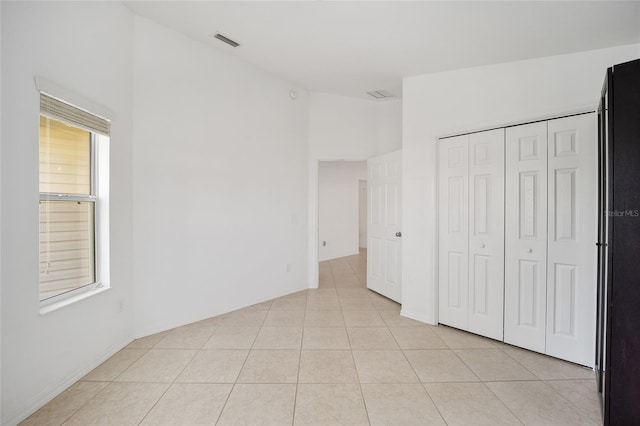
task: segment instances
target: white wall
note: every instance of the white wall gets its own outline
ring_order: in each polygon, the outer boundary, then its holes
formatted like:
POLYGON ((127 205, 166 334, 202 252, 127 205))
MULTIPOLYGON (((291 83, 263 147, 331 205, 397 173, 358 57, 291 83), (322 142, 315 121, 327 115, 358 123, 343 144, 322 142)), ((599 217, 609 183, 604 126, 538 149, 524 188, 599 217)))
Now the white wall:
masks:
POLYGON ((402 99, 388 99, 377 102, 377 135, 375 151, 376 156, 385 154, 402 149, 402 99))
POLYGON ((379 101, 348 97, 332 94, 312 92, 310 96, 309 123, 308 220, 308 266, 309 274, 308 279, 309 287, 317 287, 318 280, 318 161, 342 160, 359 161, 400 149, 402 129, 401 111, 402 105, 400 100, 389 100, 379 101))
POLYGON ((309 117, 309 158, 322 159, 368 158, 401 149, 402 137, 402 101, 398 99, 392 99, 376 101, 324 93, 312 92, 310 96, 309 117))
POLYGON ((2 152, 1 175, 2 219, 1 239, 2 261, 2 421, 2 425, 13 425, 75 381, 132 339, 132 232, 131 211, 132 59, 133 25, 132 14, 119 3, 72 2, 2 2, 2 152), (111 289, 107 291, 45 315, 39 315, 38 202, 38 135, 39 95, 34 86, 34 75, 40 75, 115 112, 112 124, 111 153, 111 289), (119 301, 124 301, 125 311, 118 313, 119 301))
POLYGON ((296 101, 289 99, 291 84, 277 79, 230 56, 145 19, 135 17, 134 79, 135 96, 134 109, 134 220, 135 334, 141 336, 215 315, 306 288, 308 95, 300 89, 296 101))
POLYGON ((359 181, 359 225, 359 248, 367 248, 367 228, 368 206, 368 181, 363 179, 359 181))
POLYGON ((324 93, 311 92, 310 96, 309 117, 309 158, 326 159, 357 158, 362 157, 367 158, 375 155, 378 131, 378 102, 324 93))
POLYGON ((367 179, 367 163, 363 161, 321 161, 319 165, 319 245, 319 260, 322 261, 352 255, 359 253, 359 227, 360 223, 359 208, 359 181, 367 179), (326 241, 326 246, 323 246, 323 241, 326 241))
POLYGON ((403 314, 432 324, 437 322, 436 169, 436 143, 438 137, 554 116, 581 110, 596 108, 607 66, 640 57, 640 44, 488 66, 406 78, 403 84, 403 314))

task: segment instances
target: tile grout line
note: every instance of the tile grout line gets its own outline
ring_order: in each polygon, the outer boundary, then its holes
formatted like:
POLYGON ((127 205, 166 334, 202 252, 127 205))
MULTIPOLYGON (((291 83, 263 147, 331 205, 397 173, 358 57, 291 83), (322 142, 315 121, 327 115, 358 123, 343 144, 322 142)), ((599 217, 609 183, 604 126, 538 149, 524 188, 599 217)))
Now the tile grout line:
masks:
MULTIPOLYGON (((340 297, 338 297, 341 315, 342 316, 345 329, 347 336, 347 340, 349 344, 349 351, 355 372, 356 372, 357 386, 360 391, 360 395, 367 418, 367 421, 370 426, 371 422, 370 416, 367 407, 366 401, 364 397, 364 393, 362 389, 362 385, 359 372, 357 366, 353 352, 353 348, 352 341, 351 337, 348 331, 348 328, 344 319, 344 310, 341 302, 340 301, 340 297)), ((356 275, 356 279, 361 285, 363 284, 356 275)), ((349 267, 355 276, 353 269, 350 264, 349 267)), ((334 285, 336 284, 334 278, 334 285)), ((337 292, 337 286, 336 288, 336 294, 337 292)))
MULTIPOLYGON (((488 382, 483 381, 469 365, 452 349, 453 354, 477 377, 480 383, 494 395, 499 402, 522 424, 524 424, 523 420, 521 420, 519 416, 517 416, 515 412, 513 412, 509 406, 497 395, 492 391, 490 387, 485 384, 488 382)), ((535 374, 534 377, 538 377, 535 374)), ((499 347, 498 349, 502 350, 499 347)))
POLYGON ((297 404, 297 399, 299 387, 300 374, 301 364, 302 351, 304 339, 305 327, 306 315, 307 315, 309 291, 307 290, 305 302, 305 308, 303 316, 302 325, 302 331, 300 343, 299 358, 298 362, 297 375, 295 386, 295 390, 294 397, 292 418, 291 422, 292 426, 295 424, 295 419, 297 404))
MULTIPOLYGON (((103 392, 106 387, 113 382, 106 382, 107 384, 91 398, 75 410, 60 423, 60 425, 63 425, 69 421, 79 410, 85 406, 103 392)), ((28 420, 32 416, 36 414, 41 409, 45 407, 43 406, 28 417, 24 421, 28 420)), ((66 389, 57 396, 61 395, 75 385, 75 384, 66 389)), ((76 383, 82 382, 79 379, 76 383)), ((53 401, 53 400, 48 403, 46 405, 53 401)), ((58 397, 56 396, 54 399, 58 397)))
MULTIPOLYGON (((405 352, 405 349, 402 348, 395 335, 389 330, 392 336, 399 348, 405 360, 412 370, 418 380, 418 382, 424 390, 427 396, 440 416, 445 425, 448 425, 448 423, 445 419, 442 413, 428 391, 414 367, 409 360, 405 352)), ((449 347, 447 343, 443 341, 447 347, 449 347)))
POLYGON ((501 399, 486 383, 493 383, 491 382, 484 382, 484 381, 480 383, 482 383, 486 389, 488 389, 491 394, 515 417, 521 424, 525 425, 525 423, 506 403, 506 402, 501 399))
POLYGON ((368 424, 371 425, 371 421, 369 413, 367 407, 366 401, 364 397, 364 393, 362 389, 362 385, 360 375, 355 359, 353 352, 353 347, 351 341, 351 337, 347 331, 347 335, 349 343, 351 357, 355 371, 356 371, 357 384, 360 391, 361 399, 363 403, 368 424))
POLYGON ((221 408, 215 422, 216 426, 218 424, 222 416, 232 394, 235 388, 241 373, 244 368, 255 343, 260 332, 273 305, 272 303, 263 318, 256 334, 250 346, 247 351, 247 355, 244 360, 242 365, 239 370, 237 375, 226 398, 224 403, 221 408))
MULTIPOLYGON (((202 348, 196 350, 194 354, 189 361, 178 373, 173 380, 167 387, 162 394, 149 409, 138 423, 138 425, 142 424, 147 417, 156 406, 159 402, 173 386, 176 382, 178 378, 186 369, 193 361, 194 358, 199 354, 202 349, 202 348)), ((145 354, 148 353, 164 340, 169 334, 167 334, 155 344, 153 348, 149 349, 145 354)), ((211 334, 207 340, 208 341, 214 333, 216 328, 215 329, 215 325, 211 334)), ((170 348, 176 350, 188 350, 186 349, 170 348)), ((121 374, 121 375, 131 367, 130 365, 129 368, 125 369, 121 374)), ((130 382, 133 383, 148 383, 146 382, 130 382)), ((203 347, 206 343, 206 340, 202 345, 203 347)), ((166 382, 159 382, 162 383, 168 383, 166 382)), ((165 348, 161 349, 165 351, 165 348)), ((175 328, 170 331, 177 329, 175 328)), ((139 359, 143 357, 141 356, 139 359)))
MULTIPOLYGON (((95 381, 89 380, 85 381, 81 378, 72 385, 59 394, 60 395, 68 390, 73 386, 78 383, 83 382, 101 382, 108 384, 105 386, 91 398, 75 410, 59 424, 63 425, 69 421, 75 414, 96 398, 109 386, 114 383, 116 383, 116 379, 136 362, 153 348, 136 348, 139 349, 144 349, 145 351, 124 370, 115 377, 114 379, 105 381, 95 381)), ((25 421, 30 417, 35 414, 47 405, 53 401, 52 400, 39 409, 26 419, 25 421)), ((119 351, 108 359, 104 361, 101 365, 103 364, 113 357, 117 355, 120 351, 119 351)), ((95 370, 94 368, 91 372, 87 373, 84 377, 95 370)), ((125 348, 120 350, 126 349, 126 345, 125 348)), ((96 369, 100 367, 98 366, 96 369)))

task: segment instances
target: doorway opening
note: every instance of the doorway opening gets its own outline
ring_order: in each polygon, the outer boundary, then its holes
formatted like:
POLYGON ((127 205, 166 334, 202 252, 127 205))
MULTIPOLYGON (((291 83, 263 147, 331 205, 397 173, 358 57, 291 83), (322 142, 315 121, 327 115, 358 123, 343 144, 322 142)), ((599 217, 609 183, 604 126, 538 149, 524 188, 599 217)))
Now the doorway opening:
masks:
POLYGON ((366 288, 367 262, 367 161, 320 161, 318 165, 318 256, 319 288, 334 288, 338 287, 357 288, 366 288))

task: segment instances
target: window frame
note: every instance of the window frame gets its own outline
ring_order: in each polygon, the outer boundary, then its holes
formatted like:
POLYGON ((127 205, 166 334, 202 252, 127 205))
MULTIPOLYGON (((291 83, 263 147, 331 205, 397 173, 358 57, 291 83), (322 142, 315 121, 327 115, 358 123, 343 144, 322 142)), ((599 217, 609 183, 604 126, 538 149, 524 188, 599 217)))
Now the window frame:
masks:
POLYGON ((112 134, 111 129, 114 116, 113 111, 81 95, 67 89, 38 75, 34 77, 36 92, 39 99, 43 95, 56 99, 72 107, 92 115, 104 121, 106 133, 53 116, 49 116, 43 109, 41 101, 38 116, 45 116, 72 126, 87 130, 91 136, 90 143, 90 195, 62 194, 39 192, 38 201, 70 201, 91 202, 93 206, 93 257, 94 277, 93 282, 51 297, 40 300, 40 279, 37 280, 39 307, 39 315, 44 315, 79 301, 110 289, 110 145, 112 134))
MULTIPOLYGON (((99 265, 99 256, 98 231, 100 226, 99 219, 99 207, 98 186, 96 181, 98 177, 98 163, 96 144, 97 146, 97 133, 87 130, 90 136, 89 170, 90 188, 90 195, 85 195, 61 193, 39 192, 39 202, 48 201, 88 202, 93 204, 92 221, 92 239, 93 245, 92 249, 93 273, 93 281, 70 290, 45 298, 38 298, 42 306, 50 305, 90 290, 101 287, 99 265)), ((73 124, 58 118, 49 117, 41 112, 40 115, 73 127, 80 128, 73 124)), ((39 296, 42 292, 40 279, 39 281, 39 296)))

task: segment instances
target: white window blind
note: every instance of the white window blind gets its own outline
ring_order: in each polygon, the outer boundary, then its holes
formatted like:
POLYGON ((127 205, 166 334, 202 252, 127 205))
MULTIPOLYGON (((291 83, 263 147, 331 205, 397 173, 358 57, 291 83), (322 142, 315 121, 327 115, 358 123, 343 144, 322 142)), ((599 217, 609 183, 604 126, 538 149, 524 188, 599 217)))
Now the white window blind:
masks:
POLYGON ((41 92, 40 95, 40 104, 41 114, 48 117, 66 122, 92 132, 110 136, 110 121, 101 117, 69 104, 41 92))

